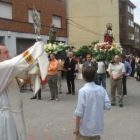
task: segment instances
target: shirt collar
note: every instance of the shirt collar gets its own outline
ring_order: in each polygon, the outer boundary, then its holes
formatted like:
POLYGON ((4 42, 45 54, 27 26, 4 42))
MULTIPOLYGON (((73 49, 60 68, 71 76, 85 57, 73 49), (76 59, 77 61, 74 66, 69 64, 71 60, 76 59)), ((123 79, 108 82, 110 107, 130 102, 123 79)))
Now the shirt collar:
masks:
POLYGON ((87 84, 86 82, 84 86, 91 86, 95 85, 95 82, 88 82, 87 84))

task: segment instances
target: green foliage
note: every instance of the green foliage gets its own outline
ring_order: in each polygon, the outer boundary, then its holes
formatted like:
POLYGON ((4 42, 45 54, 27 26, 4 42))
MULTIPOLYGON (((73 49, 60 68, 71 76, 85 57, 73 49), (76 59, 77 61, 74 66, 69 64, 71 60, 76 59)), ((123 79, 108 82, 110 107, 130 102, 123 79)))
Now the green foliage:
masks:
POLYGON ((81 56, 86 57, 87 54, 92 54, 91 49, 90 47, 85 45, 85 46, 80 47, 80 49, 75 52, 74 53, 75 56, 81 56))
POLYGON ((94 41, 91 43, 94 47, 98 42, 99 44, 99 40, 96 41, 94 41))
POLYGON ((60 55, 65 55, 66 54, 66 50, 69 49, 69 46, 60 45, 58 46, 59 48, 57 54, 60 55))

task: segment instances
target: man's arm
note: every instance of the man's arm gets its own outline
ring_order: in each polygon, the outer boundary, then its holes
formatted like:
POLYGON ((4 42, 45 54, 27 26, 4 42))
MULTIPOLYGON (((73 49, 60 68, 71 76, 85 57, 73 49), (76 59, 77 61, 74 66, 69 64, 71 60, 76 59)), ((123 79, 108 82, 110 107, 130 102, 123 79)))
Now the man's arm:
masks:
POLYGON ((80 123, 81 119, 81 117, 76 117, 76 121, 75 128, 73 132, 73 133, 77 135, 79 130, 80 123))
POLYGON ((110 76, 111 77, 113 78, 114 77, 111 71, 108 72, 110 76))
POLYGON ((110 63, 107 70, 111 78, 113 78, 114 77, 111 70, 111 65, 110 63))
POLYGON ((105 89, 103 89, 105 94, 104 103, 104 110, 110 110, 111 109, 111 105, 108 94, 105 89))
POLYGON ((127 63, 127 70, 129 75, 131 75, 132 69, 129 63, 127 63))
POLYGON ((113 79, 118 79, 123 76, 125 72, 123 72, 119 74, 113 79))
POLYGON ((83 92, 80 90, 78 94, 78 99, 77 108, 75 112, 76 117, 76 121, 75 128, 73 132, 75 134, 77 134, 79 130, 80 122, 83 116, 85 108, 85 103, 83 95, 83 92))
POLYGON ((44 49, 44 45, 43 42, 37 42, 37 43, 26 51, 20 55, 9 60, 7 60, 3 62, 0 63, 0 93, 2 93, 10 82, 19 74, 25 70, 35 62, 38 57, 42 55, 45 51, 44 49))

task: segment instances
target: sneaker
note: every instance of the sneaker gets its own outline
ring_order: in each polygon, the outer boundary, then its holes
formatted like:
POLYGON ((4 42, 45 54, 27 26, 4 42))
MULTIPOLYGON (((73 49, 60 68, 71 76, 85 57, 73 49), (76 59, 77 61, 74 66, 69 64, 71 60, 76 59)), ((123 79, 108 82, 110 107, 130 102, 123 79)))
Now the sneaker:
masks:
POLYGON ((31 99, 38 99, 36 98, 38 97, 34 96, 29 99, 33 100, 31 99))
POLYGON ((116 97, 118 97, 118 94, 116 94, 116 97))
POLYGON ((127 98, 127 95, 124 95, 125 98, 127 98))
POLYGON ((119 107, 123 107, 123 104, 120 104, 119 107))
POLYGON ((51 101, 55 99, 51 98, 48 100, 51 101))
POLYGON ((111 103, 111 106, 115 106, 116 104, 115 103, 111 103))
POLYGON ((72 92, 72 95, 75 95, 75 92, 72 92))
POLYGON ((59 101, 59 99, 57 98, 54 100, 59 101))

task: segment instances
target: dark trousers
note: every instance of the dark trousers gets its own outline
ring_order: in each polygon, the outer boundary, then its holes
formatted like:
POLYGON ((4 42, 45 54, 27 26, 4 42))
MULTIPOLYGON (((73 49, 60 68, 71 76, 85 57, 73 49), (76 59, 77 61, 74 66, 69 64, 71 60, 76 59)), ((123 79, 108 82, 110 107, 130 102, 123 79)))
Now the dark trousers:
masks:
POLYGON ((38 95, 38 98, 41 98, 41 87, 36 95, 36 98, 38 95))
POLYGON ((140 81, 140 72, 138 70, 137 73, 137 81, 140 81))
POLYGON ((132 67, 131 77, 134 77, 134 67, 132 67))
POLYGON ((71 90, 73 92, 75 92, 75 88, 74 77, 74 72, 68 72, 70 71, 66 72, 66 76, 67 82, 68 90, 71 94, 71 90))
POLYGON ((125 76, 124 75, 122 79, 123 89, 123 95, 127 95, 127 77, 125 76))
POLYGON ((65 71, 61 71, 62 77, 63 78, 65 78, 65 71))

